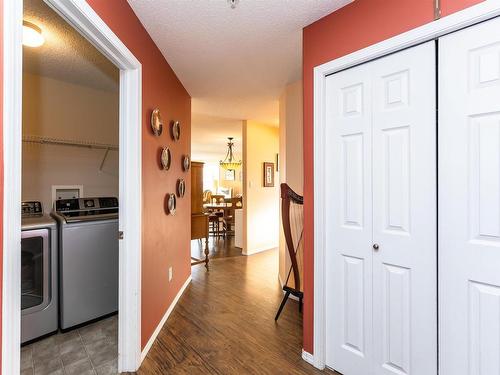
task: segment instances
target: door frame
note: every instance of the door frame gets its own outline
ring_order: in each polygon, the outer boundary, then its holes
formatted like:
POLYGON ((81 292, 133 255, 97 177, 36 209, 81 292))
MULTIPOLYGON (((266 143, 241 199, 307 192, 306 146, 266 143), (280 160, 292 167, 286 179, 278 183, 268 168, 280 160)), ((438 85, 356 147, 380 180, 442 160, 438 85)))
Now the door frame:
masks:
POLYGON ((500 15, 500 0, 485 0, 485 1, 461 11, 411 30, 326 63, 314 67, 314 107, 313 112, 314 182, 314 283, 313 304, 314 308, 313 317, 313 353, 303 352, 302 358, 320 370, 324 369, 326 365, 326 319, 325 276, 327 272, 325 262, 326 256, 326 216, 325 209, 327 197, 327 182, 324 177, 327 165, 325 137, 327 125, 325 121, 326 97, 326 80, 329 75, 419 44, 433 40, 445 35, 500 15))
MULTIPOLYGON (((124 237, 120 244, 119 271, 119 311, 118 371, 136 371, 141 364, 141 268, 142 190, 141 172, 142 158, 141 112, 142 108, 142 65, 85 0, 43 0, 87 39, 116 66, 120 69, 119 112, 119 193, 119 230, 124 232, 124 237)), ((4 155, 3 234, 2 332, 2 374, 18 374, 20 370, 20 327, 21 317, 20 294, 21 227, 22 117, 22 36, 23 0, 3 0, 3 151, 4 155)))

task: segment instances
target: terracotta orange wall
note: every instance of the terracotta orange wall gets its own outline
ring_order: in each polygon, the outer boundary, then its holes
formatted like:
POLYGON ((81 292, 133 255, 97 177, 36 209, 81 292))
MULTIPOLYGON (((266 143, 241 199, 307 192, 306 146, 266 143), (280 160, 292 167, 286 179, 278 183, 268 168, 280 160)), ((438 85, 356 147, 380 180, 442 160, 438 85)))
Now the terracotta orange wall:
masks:
POLYGON ((175 192, 177 178, 184 178, 187 183, 186 197, 190 197, 190 174, 181 171, 181 154, 190 154, 190 144, 191 98, 174 73, 125 0, 87 0, 92 7, 142 64, 142 98, 143 102, 142 135, 143 139, 142 146, 143 159, 142 166, 143 209, 142 248, 142 347, 145 345, 181 287, 189 276, 191 271, 190 262, 190 199, 177 199, 177 211, 175 216, 166 216, 164 210, 164 198, 166 193, 175 192), (160 137, 153 136, 149 125, 150 113, 157 106, 160 110, 166 126, 170 120, 175 119, 181 121, 181 139, 177 142, 171 142, 167 125, 160 137), (159 148, 167 144, 172 151, 173 161, 171 168, 167 173, 159 169, 159 148), (168 269, 173 265, 173 281, 168 283, 168 269))
MULTIPOLYGON (((313 67, 345 55, 422 25, 434 21, 434 0, 357 0, 347 6, 327 16, 304 28, 303 33, 303 66, 304 100, 304 209, 305 218, 304 227, 305 250, 304 265, 305 269, 304 282, 305 293, 304 304, 304 349, 308 352, 313 353, 313 251, 314 247, 313 238, 313 177, 313 67)), ((482 0, 441 0, 443 15, 447 15, 479 2, 482 0)))
POLYGON ((471 6, 479 3, 483 1, 484 0, 441 0, 441 13, 443 17, 464 9, 471 6))

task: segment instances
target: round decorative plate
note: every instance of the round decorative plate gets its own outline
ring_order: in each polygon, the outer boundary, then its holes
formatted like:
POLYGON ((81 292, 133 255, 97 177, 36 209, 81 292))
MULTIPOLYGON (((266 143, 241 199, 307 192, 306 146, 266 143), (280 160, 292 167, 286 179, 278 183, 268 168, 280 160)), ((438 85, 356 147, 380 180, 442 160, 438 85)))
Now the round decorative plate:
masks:
POLYGON ((161 164, 164 170, 168 170, 170 169, 171 161, 171 153, 169 148, 165 146, 165 147, 162 148, 161 156, 160 158, 161 164))
POLYGON ((184 197, 186 188, 186 184, 184 179, 178 179, 177 182, 177 196, 181 198, 184 197))
POLYGON ((174 215, 176 211, 176 198, 175 194, 171 193, 170 193, 168 194, 167 195, 167 213, 170 215, 174 215))
POLYGON ((178 121, 174 121, 171 123, 170 134, 171 132, 171 137, 174 141, 178 141, 180 138, 181 131, 180 126, 180 122, 178 121))
POLYGON ((151 117, 151 125, 154 135, 159 136, 161 135, 163 128, 163 122, 161 118, 160 110, 155 108, 152 112, 151 117))
POLYGON ((188 155, 184 155, 182 161, 182 166, 184 171, 187 172, 189 170, 190 166, 191 163, 190 158, 188 155))

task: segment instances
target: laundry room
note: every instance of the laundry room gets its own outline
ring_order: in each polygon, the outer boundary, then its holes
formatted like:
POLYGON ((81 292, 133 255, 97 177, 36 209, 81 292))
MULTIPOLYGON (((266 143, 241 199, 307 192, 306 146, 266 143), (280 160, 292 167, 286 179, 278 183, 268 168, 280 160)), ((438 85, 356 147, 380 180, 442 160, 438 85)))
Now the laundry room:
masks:
POLYGON ((118 264, 119 130, 119 69, 73 27, 42 0, 24 0, 23 39, 22 166, 22 220, 21 301, 21 374, 53 374, 116 373, 118 352, 118 264))

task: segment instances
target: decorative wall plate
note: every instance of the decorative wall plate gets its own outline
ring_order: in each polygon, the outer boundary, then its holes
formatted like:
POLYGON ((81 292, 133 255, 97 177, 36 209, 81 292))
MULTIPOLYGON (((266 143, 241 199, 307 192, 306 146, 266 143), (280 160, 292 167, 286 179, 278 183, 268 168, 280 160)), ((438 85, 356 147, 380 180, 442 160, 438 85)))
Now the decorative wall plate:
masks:
POLYGON ((188 155, 184 155, 182 161, 182 166, 184 171, 187 172, 189 170, 191 161, 190 162, 190 157, 188 155))
POLYGON ((171 165, 171 153, 169 148, 165 146, 165 147, 162 148, 161 156, 160 158, 161 164, 164 170, 169 170, 171 165))
POLYGON ((157 108, 152 111, 151 118, 151 125, 154 135, 159 136, 161 135, 163 128, 163 122, 161 117, 160 110, 157 108))
POLYGON ((177 196, 181 198, 184 197, 186 188, 186 184, 184 179, 178 179, 177 182, 177 196))
POLYGON ((170 130, 171 136, 174 141, 178 141, 180 139, 181 131, 180 126, 180 122, 178 121, 173 121, 171 124, 170 130))
POLYGON ((176 198, 175 194, 171 193, 168 193, 166 199, 166 204, 167 214, 171 215, 175 215, 176 209, 176 198))

